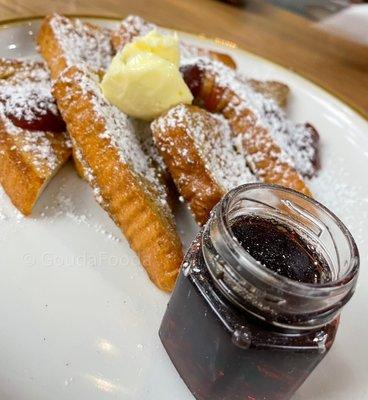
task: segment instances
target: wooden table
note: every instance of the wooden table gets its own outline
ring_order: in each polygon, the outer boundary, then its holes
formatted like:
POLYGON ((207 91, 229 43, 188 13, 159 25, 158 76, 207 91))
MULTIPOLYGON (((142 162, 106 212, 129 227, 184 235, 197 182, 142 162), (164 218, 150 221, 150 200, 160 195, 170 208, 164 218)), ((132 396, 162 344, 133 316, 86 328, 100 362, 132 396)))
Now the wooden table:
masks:
POLYGON ((192 32, 203 33, 209 36, 222 38, 234 42, 241 47, 289 68, 308 78, 338 96, 368 118, 368 48, 319 30, 309 20, 255 0, 248 0, 246 7, 239 8, 213 0, 66 0, 60 1, 48 0, 0 0, 0 15, 3 20, 55 12, 104 16, 122 17, 129 13, 135 13, 162 25, 192 32))

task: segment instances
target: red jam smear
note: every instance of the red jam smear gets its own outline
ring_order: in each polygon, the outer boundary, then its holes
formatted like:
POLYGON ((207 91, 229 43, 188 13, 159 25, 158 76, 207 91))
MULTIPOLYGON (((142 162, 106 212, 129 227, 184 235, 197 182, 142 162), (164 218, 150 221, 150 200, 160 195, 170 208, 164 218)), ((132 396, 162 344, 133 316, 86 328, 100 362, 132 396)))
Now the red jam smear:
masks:
POLYGON ((42 115, 35 115, 33 119, 29 120, 23 118, 19 118, 14 115, 7 113, 6 115, 11 121, 15 126, 24 129, 33 131, 66 132, 66 126, 60 114, 56 115, 50 111, 49 111, 42 115))
POLYGON ((7 118, 17 127, 28 130, 37 131, 64 132, 66 129, 66 125, 57 109, 56 104, 50 93, 46 93, 40 82, 40 88, 27 90, 20 86, 14 86, 14 91, 7 95, 3 95, 0 99, 4 106, 4 112, 7 118))

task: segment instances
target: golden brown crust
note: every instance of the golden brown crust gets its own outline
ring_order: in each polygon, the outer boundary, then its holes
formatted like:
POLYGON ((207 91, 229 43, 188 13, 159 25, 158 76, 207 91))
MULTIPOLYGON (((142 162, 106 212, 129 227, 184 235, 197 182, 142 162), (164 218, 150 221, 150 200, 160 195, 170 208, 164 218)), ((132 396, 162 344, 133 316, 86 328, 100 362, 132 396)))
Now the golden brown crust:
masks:
MULTIPOLYGON (((15 127, 2 110, 0 114, 0 182, 13 204, 25 215, 30 215, 38 198, 49 181, 72 154, 67 143, 68 139, 65 133, 55 132, 35 132, 15 127), (54 160, 51 167, 47 159, 38 157, 29 147, 40 144, 41 139, 44 145, 46 142, 54 160)), ((0 59, 0 85, 9 84, 12 89, 14 84, 24 83, 26 85, 26 80, 32 81, 30 75, 33 70, 45 68, 43 63, 27 61, 0 59)))
MULTIPOLYGON (((64 37, 59 39, 57 32, 57 28, 64 24, 70 25, 69 35, 82 35, 81 29, 83 28, 91 37, 95 37, 103 35, 110 36, 111 31, 86 22, 82 23, 78 26, 75 26, 75 21, 63 16, 53 14, 44 18, 41 25, 37 40, 38 40, 39 51, 47 63, 49 68, 52 79, 56 80, 63 71, 68 65, 67 61, 71 56, 74 50, 73 48, 69 48, 70 44, 64 48, 62 41, 68 39, 64 37)), ((83 179, 85 179, 83 169, 74 154, 73 155, 75 168, 79 176, 83 179)), ((79 63, 83 62, 85 55, 82 50, 80 56, 79 63)), ((111 46, 111 52, 108 56, 112 56, 113 49, 111 46)), ((99 67, 96 72, 101 74, 101 70, 99 67)), ((91 69, 95 66, 91 65, 91 69)), ((97 48, 95 52, 99 51, 97 48)))
POLYGON ((146 184, 134 174, 129 166, 121 162, 116 148, 110 145, 106 138, 99 136, 105 129, 104 119, 97 113, 92 103, 92 94, 86 95, 75 77, 85 73, 75 66, 66 70, 62 78, 55 83, 54 92, 59 107, 74 143, 81 151, 93 175, 93 179, 101 197, 101 204, 125 234, 131 246, 135 250, 153 282, 161 289, 168 291, 173 288, 182 258, 182 250, 180 240, 175 230, 174 223, 162 210, 156 199, 149 195, 144 186, 146 184))
POLYGON ((60 74, 67 66, 66 56, 63 51, 61 44, 56 37, 55 33, 51 25, 51 22, 54 16, 51 15, 44 18, 41 25, 37 39, 39 50, 44 59, 47 63, 50 71, 51 79, 56 80, 60 74))
POLYGON ((90 68, 98 72, 104 71, 110 62, 114 52, 110 39, 111 33, 109 29, 104 28, 76 19, 71 19, 61 15, 54 14, 44 18, 37 39, 39 50, 49 67, 52 80, 56 80, 62 71, 67 67, 73 65, 78 65, 84 62, 88 63, 90 68))
POLYGON ((81 179, 86 180, 87 180, 86 176, 85 175, 84 169, 81 163, 78 159, 75 153, 75 150, 73 150, 73 158, 74 166, 76 170, 77 173, 81 179))
MULTIPOLYGON (((53 15, 49 15, 44 18, 41 25, 37 39, 38 47, 41 54, 45 61, 46 61, 50 71, 51 79, 55 81, 58 77, 67 66, 66 56, 58 39, 56 38, 55 33, 51 25, 51 22, 54 17, 53 15)), ((79 176, 84 180, 83 169, 73 153, 73 159, 75 168, 79 176)))
POLYGON ((25 215, 31 214, 32 209, 38 197, 42 187, 45 181, 45 177, 40 177, 35 170, 22 156, 21 152, 12 150, 14 145, 10 135, 7 134, 4 124, 1 121, 0 126, 0 181, 5 191, 11 200, 15 207, 25 215))
POLYGON ((280 108, 284 108, 286 107, 289 94, 290 90, 286 84, 276 81, 268 80, 270 81, 261 81, 253 79, 246 80, 254 90, 262 94, 267 97, 271 98, 276 101, 280 108))
POLYGON ((222 63, 232 69, 236 69, 237 66, 236 63, 232 57, 227 54, 213 51, 209 51, 209 56, 213 59, 222 63))
MULTIPOLYGON (((181 121, 177 120, 176 123, 170 124, 163 129, 159 121, 163 120, 167 117, 167 113, 152 123, 152 130, 155 142, 168 168, 176 186, 179 192, 188 203, 194 215, 197 222, 201 225, 205 223, 208 219, 210 212, 224 194, 224 190, 216 181, 206 167, 203 156, 196 147, 188 125, 184 125, 181 121)), ((206 111, 194 106, 184 106, 186 117, 194 119, 196 113, 206 120, 206 111)))
MULTIPOLYGON (((28 154, 22 151, 19 142, 13 140, 13 136, 9 134, 0 118, 0 182, 13 204, 25 215, 30 215, 35 204, 43 190, 49 181, 69 158, 71 153, 71 149, 65 148, 58 138, 53 137, 53 133, 48 133, 49 139, 54 140, 54 148, 59 147, 59 157, 58 164, 56 168, 45 173, 37 170, 34 165, 28 154)), ((66 139, 61 139, 62 143, 66 139)))

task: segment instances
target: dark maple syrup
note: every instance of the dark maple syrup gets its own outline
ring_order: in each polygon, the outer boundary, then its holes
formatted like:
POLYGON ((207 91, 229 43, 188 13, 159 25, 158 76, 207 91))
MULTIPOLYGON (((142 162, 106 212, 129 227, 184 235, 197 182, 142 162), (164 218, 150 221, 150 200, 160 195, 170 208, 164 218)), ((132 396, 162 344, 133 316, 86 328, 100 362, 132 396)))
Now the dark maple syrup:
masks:
POLYGON ((284 277, 300 282, 312 284, 323 283, 327 282, 331 280, 331 272, 325 259, 317 254, 315 248, 304 240, 296 231, 291 229, 277 221, 250 215, 238 218, 231 224, 233 234, 237 240, 248 253, 258 262, 263 266, 284 277))

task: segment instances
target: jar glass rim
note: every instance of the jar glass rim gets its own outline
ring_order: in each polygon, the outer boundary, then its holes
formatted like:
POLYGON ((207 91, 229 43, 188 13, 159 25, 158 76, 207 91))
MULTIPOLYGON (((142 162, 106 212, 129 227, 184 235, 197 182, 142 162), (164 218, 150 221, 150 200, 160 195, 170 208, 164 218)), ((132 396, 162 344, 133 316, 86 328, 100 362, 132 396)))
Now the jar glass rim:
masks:
POLYGON ((231 242, 232 250, 236 252, 238 257, 247 261, 247 265, 258 278, 278 286, 282 285, 282 290, 293 294, 308 297, 315 297, 328 295, 332 292, 338 292, 342 289, 346 290, 347 286, 355 284, 359 267, 359 251, 351 233, 342 221, 331 211, 325 206, 316 200, 312 198, 288 188, 279 185, 260 183, 253 183, 240 186, 229 191, 221 200, 217 209, 220 224, 220 228, 225 237, 231 242), (336 279, 322 283, 306 283, 293 280, 277 273, 257 262, 233 237, 231 230, 231 225, 229 219, 229 210, 236 195, 242 194, 254 189, 279 191, 288 193, 298 197, 303 200, 320 209, 330 217, 343 234, 348 244, 351 255, 348 266, 344 274, 336 279))

